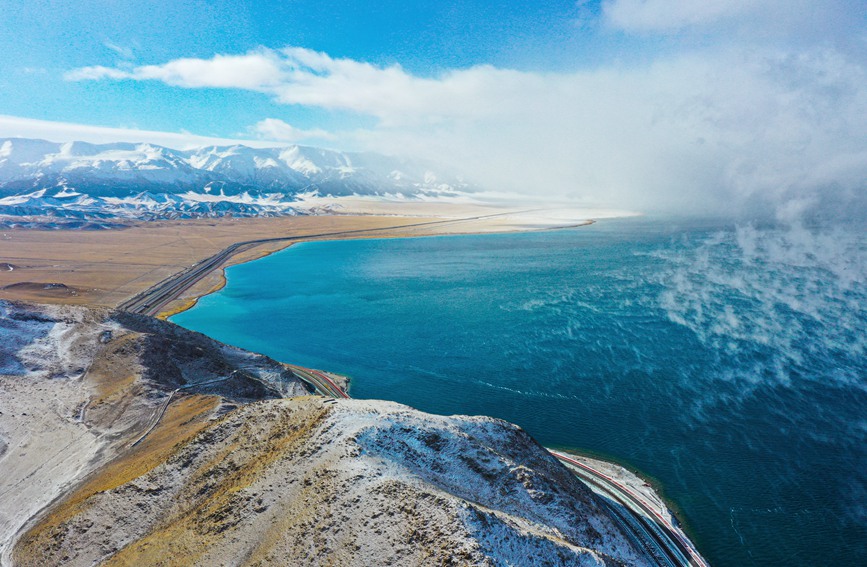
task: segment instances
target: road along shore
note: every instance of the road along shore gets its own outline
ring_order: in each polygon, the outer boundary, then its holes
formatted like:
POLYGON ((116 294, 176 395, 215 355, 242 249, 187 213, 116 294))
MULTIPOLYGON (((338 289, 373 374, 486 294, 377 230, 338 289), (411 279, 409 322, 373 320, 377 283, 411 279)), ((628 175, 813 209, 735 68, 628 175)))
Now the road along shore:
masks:
POLYGON ((160 221, 127 221, 123 228, 108 230, 60 230, 47 226, 43 229, 23 228, 6 229, 0 235, 0 270, 0 299, 20 300, 54 304, 115 307, 161 283, 191 269, 234 246, 222 264, 216 263, 206 275, 184 291, 183 301, 171 303, 167 310, 188 308, 195 298, 222 287, 222 276, 218 268, 259 258, 302 240, 411 237, 456 234, 472 234, 560 228, 590 223, 590 219, 612 216, 610 211, 549 209, 439 203, 367 201, 358 204, 351 200, 334 199, 342 212, 338 214, 318 214, 265 218, 213 218, 160 221))

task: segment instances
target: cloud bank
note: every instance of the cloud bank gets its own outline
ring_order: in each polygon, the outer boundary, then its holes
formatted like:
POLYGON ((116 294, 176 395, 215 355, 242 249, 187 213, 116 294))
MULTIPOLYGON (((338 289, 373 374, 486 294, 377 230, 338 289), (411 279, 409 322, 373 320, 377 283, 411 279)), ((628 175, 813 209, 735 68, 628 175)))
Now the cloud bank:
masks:
POLYGON ((211 145, 231 145, 240 144, 255 147, 276 147, 282 145, 281 141, 264 139, 256 140, 202 136, 184 132, 170 132, 146 130, 134 128, 119 128, 95 126, 83 124, 32 119, 0 114, 0 138, 26 138, 43 139, 55 142, 82 141, 99 144, 117 142, 127 142, 131 143, 146 142, 182 150, 211 145))
POLYGON ((333 134, 322 129, 303 129, 297 128, 281 120, 272 118, 267 118, 256 123, 250 130, 252 134, 261 139, 293 143, 309 140, 335 140, 337 137, 333 134))
MULTIPOLYGON (((700 46, 663 52, 649 63, 620 63, 563 72, 528 72, 485 65, 443 71, 433 76, 414 75, 398 65, 381 66, 298 47, 256 50, 242 55, 219 55, 206 59, 183 58, 161 64, 130 68, 86 67, 68 72, 66 79, 156 81, 183 88, 243 89, 263 93, 279 103, 355 113, 377 119, 374 128, 336 132, 298 129, 276 118, 265 117, 249 130, 259 137, 281 140, 328 139, 352 148, 416 155, 454 165, 488 187, 544 197, 568 198, 590 204, 707 213, 774 207, 778 211, 810 208, 829 200, 863 206, 867 171, 867 68, 857 52, 826 41, 752 41, 742 39, 754 27, 774 28, 783 36, 797 39, 799 29, 835 21, 846 14, 858 19, 857 5, 831 1, 823 12, 807 1, 710 0, 703 2, 644 0, 617 0, 603 3, 602 20, 612 33, 691 33, 708 35, 700 46), (734 29, 740 34, 737 43, 723 41, 734 29)), ((865 42, 859 26, 845 27, 849 44, 865 42)))

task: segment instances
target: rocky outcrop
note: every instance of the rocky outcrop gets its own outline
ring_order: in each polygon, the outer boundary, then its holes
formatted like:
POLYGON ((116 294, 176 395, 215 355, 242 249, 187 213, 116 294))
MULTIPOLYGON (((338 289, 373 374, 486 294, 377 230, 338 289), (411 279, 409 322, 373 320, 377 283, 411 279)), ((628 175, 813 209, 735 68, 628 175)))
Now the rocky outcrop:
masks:
MULTIPOLYGON (((150 426, 173 390, 185 386, 163 420, 168 423, 177 416, 176 431, 166 431, 167 443, 186 430, 240 404, 259 399, 306 394, 310 389, 284 366, 268 358, 224 345, 204 336, 158 320, 107 311, 65 306, 34 306, 0 301, 0 564, 9 564, 9 545, 16 532, 38 512, 93 472, 122 454, 150 426), (177 413, 186 407, 187 415, 177 413)), ((160 453, 150 444, 152 457, 160 453)))

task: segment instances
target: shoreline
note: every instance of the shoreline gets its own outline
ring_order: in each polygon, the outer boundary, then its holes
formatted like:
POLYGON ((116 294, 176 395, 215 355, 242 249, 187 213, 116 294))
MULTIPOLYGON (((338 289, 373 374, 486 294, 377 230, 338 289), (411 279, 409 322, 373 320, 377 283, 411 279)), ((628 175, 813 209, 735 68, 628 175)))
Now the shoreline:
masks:
MULTIPOLYGON (((525 225, 521 228, 502 224, 503 217, 516 213, 500 213, 492 215, 464 218, 398 217, 405 221, 418 221, 412 224, 386 226, 378 225, 367 228, 352 228, 352 225, 336 232, 322 233, 320 228, 313 233, 289 232, 294 236, 269 236, 258 240, 236 241, 208 258, 198 260, 191 265, 172 264, 167 267, 175 269, 167 277, 138 294, 128 296, 115 308, 124 309, 123 304, 180 279, 181 283, 186 274, 200 269, 200 276, 189 285, 167 288, 168 295, 159 296, 160 303, 154 314, 157 318, 166 319, 195 307, 200 299, 224 288, 228 283, 226 270, 230 267, 258 260, 287 249, 297 242, 330 241, 364 239, 419 238, 433 236, 451 236, 540 232, 578 228, 594 224, 596 220, 584 220, 552 226, 525 225), (456 224, 460 225, 457 230, 441 230, 456 224)), ((610 468, 627 471, 627 469, 615 461, 604 461, 585 454, 580 449, 569 453, 572 457, 597 462, 596 468, 610 468)), ((660 495, 651 487, 651 498, 662 505, 661 513, 677 518, 660 495)), ((651 485, 642 477, 633 474, 637 480, 629 487, 640 493, 642 487, 651 485)), ((677 563, 703 565, 701 561, 691 561, 686 553, 686 561, 677 563)), ((153 302, 137 305, 141 309, 157 307, 153 302)), ((554 450, 546 448, 550 453, 563 462, 554 450)), ((328 225, 328 219, 319 219, 323 227, 328 225)), ((581 481, 593 490, 592 482, 581 481)), ((370 220, 383 215, 366 215, 370 220)), ((302 370, 320 371, 289 365, 302 370)), ((340 215, 345 219, 354 215, 340 215)), ((245 235, 252 235, 248 232, 239 233, 245 235)), ((688 543, 690 538, 683 536, 688 543)), ((393 215, 389 220, 396 220, 393 215)))
MULTIPOLYGON (((615 515, 619 515, 624 528, 630 533, 634 544, 653 556, 662 557, 673 564, 703 567, 709 566, 686 531, 685 524, 675 512, 677 505, 662 496, 662 486, 659 481, 632 470, 612 459, 603 459, 579 448, 563 449, 544 448, 574 474, 610 508, 615 515)), ((206 290, 194 292, 191 297, 180 296, 166 305, 181 301, 181 305, 161 310, 157 317, 166 320, 195 306, 201 298, 223 289, 228 283, 226 271, 229 267, 254 261, 287 249, 299 242, 386 238, 422 238, 428 236, 448 236, 490 234, 508 234, 565 229, 591 225, 595 222, 591 220, 576 225, 525 230, 500 231, 491 233, 469 232, 415 236, 387 236, 377 235, 366 238, 336 238, 295 240, 284 246, 258 254, 253 257, 233 262, 231 257, 208 272, 208 276, 218 274, 219 281, 206 290)), ((327 371, 308 369, 284 362, 294 370, 301 370, 302 374, 311 373, 334 374, 327 371)), ((350 385, 347 380, 340 394, 345 398, 350 385)))
MULTIPOLYGON (((579 226, 594 222, 587 220, 636 216, 634 212, 600 209, 583 209, 570 204, 508 203, 407 201, 342 198, 318 198, 313 202, 302 202, 302 209, 315 213, 273 217, 232 217, 130 221, 120 230, 55 230, 48 226, 12 228, 2 234, 3 245, 0 255, 0 298, 54 304, 69 304, 115 308, 128 306, 130 299, 184 272, 234 246, 233 263, 254 259, 286 247, 288 242, 339 237, 402 237, 535 231, 579 226), (336 214, 314 214, 328 204, 336 214), (239 239, 246 239, 246 247, 237 249, 239 239)), ((184 297, 191 300, 209 293, 220 284, 220 278, 209 274, 206 285, 199 284, 192 295, 186 288, 184 297)), ((190 307, 176 302, 168 310, 190 307)), ((189 278, 183 287, 188 288, 194 283, 189 278)))
MULTIPOLYGON (((214 267, 210 270, 195 284, 167 303, 154 316, 160 319, 167 320, 196 306, 200 299, 217 292, 224 288, 227 284, 226 270, 231 267, 252 262, 289 249, 294 244, 309 242, 329 242, 349 240, 363 240, 401 238, 422 238, 448 236, 462 236, 494 234, 514 234, 573 229, 592 225, 596 223, 596 219, 587 219, 578 223, 562 226, 544 227, 521 230, 517 229, 497 231, 475 231, 438 233, 419 235, 376 235, 368 237, 363 237, 307 238, 301 237, 289 242, 284 246, 265 251, 252 257, 232 263, 234 255, 227 258, 225 262, 214 267), (205 281, 217 272, 219 280, 208 289, 203 291, 197 291, 185 297, 184 293, 193 289, 200 283, 205 281), (182 304, 172 306, 178 302, 182 304)), ((442 219, 442 223, 460 222, 464 219, 442 219)), ((386 232, 389 228, 378 229, 386 232)))
POLYGON ((290 242, 285 247, 265 252, 252 258, 233 263, 228 263, 218 266, 206 274, 199 283, 204 281, 211 276, 216 274, 219 279, 217 283, 211 286, 211 288, 201 293, 197 293, 185 298, 180 296, 165 306, 168 307, 175 302, 182 301, 182 304, 171 309, 165 309, 159 312, 155 317, 167 321, 171 317, 184 312, 196 306, 200 299, 217 292, 224 288, 228 283, 226 274, 226 270, 233 266, 244 264, 258 260, 287 249, 298 242, 290 242))

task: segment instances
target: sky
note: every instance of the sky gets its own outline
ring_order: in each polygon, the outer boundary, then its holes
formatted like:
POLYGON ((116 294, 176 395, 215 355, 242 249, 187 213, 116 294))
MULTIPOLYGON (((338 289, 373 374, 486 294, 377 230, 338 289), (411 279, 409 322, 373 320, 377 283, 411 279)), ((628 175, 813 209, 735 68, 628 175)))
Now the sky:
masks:
POLYGON ((143 141, 179 148, 212 143, 265 146, 303 144, 346 150, 408 155, 442 163, 488 189, 586 204, 705 213, 770 208, 779 217, 822 206, 851 211, 863 207, 867 174, 867 2, 861 0, 648 0, 371 2, 331 1, 152 1, 144 4, 118 0, 0 2, 0 136, 38 137, 58 141, 143 141))

